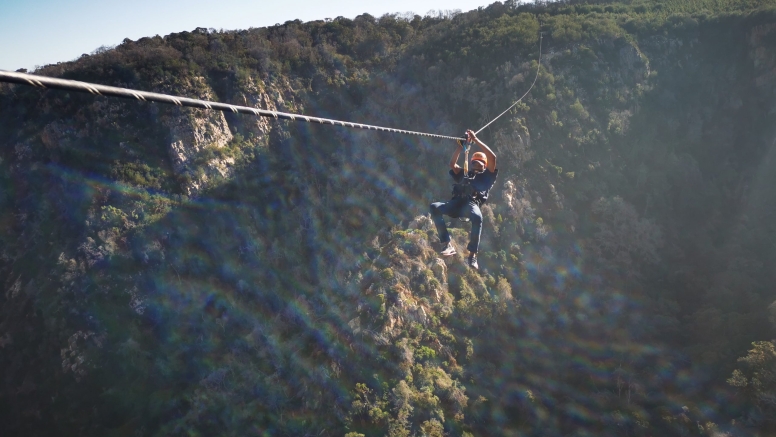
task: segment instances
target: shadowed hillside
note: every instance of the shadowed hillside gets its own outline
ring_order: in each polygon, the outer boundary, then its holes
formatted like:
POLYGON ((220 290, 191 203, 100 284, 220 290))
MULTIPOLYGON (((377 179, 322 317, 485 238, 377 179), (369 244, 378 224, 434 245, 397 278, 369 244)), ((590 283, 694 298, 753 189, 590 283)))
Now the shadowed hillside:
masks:
MULTIPOLYGON (((291 21, 275 27, 225 32, 203 29, 134 41, 38 70, 37 74, 446 135, 458 135, 487 123, 528 89, 537 70, 539 34, 543 32, 543 55, 535 88, 516 108, 478 135, 498 154, 499 176, 486 207, 479 273, 466 268, 462 254, 442 260, 427 205, 451 195, 447 164, 455 143, 0 84, 0 418, 8 435, 139 436, 153 435, 488 436, 759 436, 774 432, 776 384, 773 312, 776 249, 776 4, 772 0, 674 1, 500 3, 474 11, 435 16, 392 15, 309 22, 291 21)), ((451 231, 460 253, 465 248, 470 224, 453 220, 451 231)))

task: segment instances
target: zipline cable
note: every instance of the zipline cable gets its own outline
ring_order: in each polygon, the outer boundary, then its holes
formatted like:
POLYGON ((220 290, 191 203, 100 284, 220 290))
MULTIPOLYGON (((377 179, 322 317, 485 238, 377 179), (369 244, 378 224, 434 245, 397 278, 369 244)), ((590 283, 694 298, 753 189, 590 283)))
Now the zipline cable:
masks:
POLYGON ((525 97, 530 93, 538 78, 539 73, 541 64, 542 44, 543 35, 540 33, 539 55, 539 59, 537 67, 537 71, 533 82, 529 88, 522 97, 521 97, 508 108, 484 126, 474 133, 479 135, 479 133, 502 116, 516 105, 525 97))
POLYGON ((239 106, 209 101, 109 86, 71 80, 61 79, 23 73, 0 70, 0 82, 5 82, 29 85, 42 88, 52 88, 73 91, 86 92, 97 95, 136 99, 140 101, 147 101, 228 112, 249 114, 277 119, 306 122, 380 131, 442 139, 459 140, 466 140, 466 138, 426 133, 336 120, 255 108, 243 106, 239 106))

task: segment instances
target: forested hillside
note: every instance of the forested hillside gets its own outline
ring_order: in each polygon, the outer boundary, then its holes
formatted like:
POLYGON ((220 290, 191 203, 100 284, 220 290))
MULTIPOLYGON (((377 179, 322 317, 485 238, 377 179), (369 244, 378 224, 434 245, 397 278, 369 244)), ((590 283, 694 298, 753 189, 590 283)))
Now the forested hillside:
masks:
MULTIPOLYGON (((237 31, 205 29, 140 39, 37 70, 36 74, 453 136, 484 125, 526 92, 540 66, 536 85, 522 102, 478 136, 498 154, 499 176, 486 207, 479 273, 466 268, 462 254, 444 260, 436 254, 439 240, 427 215, 430 202, 449 199, 451 183, 446 166, 456 143, 4 84, 0 84, 0 421, 5 436, 117 436, 764 436, 776 433, 776 288, 776 0, 636 0, 629 2, 498 3, 470 12, 360 16, 237 31)), ((452 235, 463 253, 470 224, 453 221, 452 235)))

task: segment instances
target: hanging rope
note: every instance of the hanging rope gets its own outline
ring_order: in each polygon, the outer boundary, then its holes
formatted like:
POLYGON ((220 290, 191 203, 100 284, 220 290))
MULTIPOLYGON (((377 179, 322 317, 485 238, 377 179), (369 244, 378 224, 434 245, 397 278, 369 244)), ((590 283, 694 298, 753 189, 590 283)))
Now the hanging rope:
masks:
POLYGON ((465 140, 465 137, 457 137, 405 130, 308 116, 227 104, 183 97, 94 84, 70 80, 0 70, 0 82, 7 82, 28 85, 43 88, 51 88, 90 93, 94 95, 110 96, 162 103, 206 109, 218 110, 226 112, 242 113, 271 118, 339 126, 419 136, 442 139, 459 140, 465 140))
POLYGON ((508 108, 484 126, 474 133, 478 134, 506 113, 519 103, 522 99, 528 95, 537 81, 541 64, 542 46, 542 42, 543 36, 540 32, 539 58, 536 74, 532 84, 523 96, 521 97, 508 108))
POLYGON ((465 155, 464 162, 463 160, 464 168, 464 175, 468 175, 468 168, 469 158, 468 160, 470 150, 472 145, 472 143, 467 140, 463 142, 462 143, 459 139, 457 144, 463 148, 465 155))

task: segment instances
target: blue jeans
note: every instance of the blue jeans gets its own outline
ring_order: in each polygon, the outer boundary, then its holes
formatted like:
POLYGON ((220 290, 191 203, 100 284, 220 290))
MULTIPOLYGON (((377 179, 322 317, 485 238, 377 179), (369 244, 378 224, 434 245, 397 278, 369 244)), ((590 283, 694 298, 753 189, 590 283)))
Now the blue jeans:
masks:
POLYGON ((467 248, 470 252, 477 253, 480 239, 483 219, 479 206, 474 202, 459 198, 454 198, 447 202, 438 202, 430 204, 430 210, 433 221, 436 226, 441 243, 448 243, 450 238, 443 215, 449 216, 453 218, 465 217, 470 219, 471 223, 470 241, 467 248))

